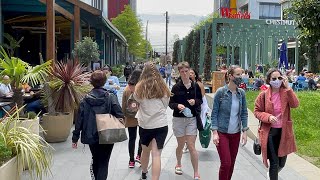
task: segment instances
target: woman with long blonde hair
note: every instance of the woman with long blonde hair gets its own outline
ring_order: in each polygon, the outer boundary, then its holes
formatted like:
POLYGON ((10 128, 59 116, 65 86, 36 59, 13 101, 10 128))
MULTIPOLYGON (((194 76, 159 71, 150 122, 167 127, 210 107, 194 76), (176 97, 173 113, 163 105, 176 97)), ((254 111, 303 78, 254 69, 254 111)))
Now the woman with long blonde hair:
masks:
POLYGON ((149 62, 145 66, 140 77, 140 81, 138 83, 135 88, 134 97, 139 104, 139 109, 136 116, 138 120, 139 128, 140 139, 142 146, 141 164, 142 168, 142 174, 140 179, 144 180, 147 179, 147 169, 149 161, 150 153, 152 151, 152 180, 158 180, 160 176, 161 166, 161 154, 168 131, 168 126, 166 109, 167 109, 169 102, 170 95, 170 91, 163 80, 159 72, 153 63, 149 62))

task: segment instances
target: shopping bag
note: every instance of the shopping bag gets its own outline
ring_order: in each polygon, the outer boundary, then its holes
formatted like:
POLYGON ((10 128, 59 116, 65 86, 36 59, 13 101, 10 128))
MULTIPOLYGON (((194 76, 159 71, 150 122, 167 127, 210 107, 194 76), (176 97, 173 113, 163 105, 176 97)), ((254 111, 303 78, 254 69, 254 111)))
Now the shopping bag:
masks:
POLYGON ((121 119, 119 119, 110 114, 96 114, 96 119, 97 127, 99 138, 99 144, 111 144, 124 141, 127 140, 127 137, 123 120, 121 119))
POLYGON ((202 148, 208 148, 209 145, 211 140, 211 120, 210 116, 207 115, 206 117, 206 121, 205 126, 203 131, 199 131, 199 137, 202 148))

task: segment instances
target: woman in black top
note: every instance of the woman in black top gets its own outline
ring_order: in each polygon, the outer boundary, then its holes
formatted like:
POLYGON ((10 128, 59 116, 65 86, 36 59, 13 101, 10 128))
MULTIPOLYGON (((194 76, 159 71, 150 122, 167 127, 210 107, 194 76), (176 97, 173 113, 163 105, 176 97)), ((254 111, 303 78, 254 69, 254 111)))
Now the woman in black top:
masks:
POLYGON ((178 64, 178 69, 181 77, 181 81, 180 81, 172 87, 172 96, 169 103, 170 108, 174 110, 173 115, 173 132, 177 139, 178 145, 176 152, 177 163, 175 169, 175 174, 181 175, 182 173, 181 165, 182 151, 186 142, 190 153, 192 165, 194 170, 194 179, 200 179, 198 167, 198 154, 195 148, 195 143, 197 135, 196 110, 196 108, 200 108, 202 101, 202 97, 201 90, 198 84, 190 80, 190 68, 188 62, 182 62, 178 64))

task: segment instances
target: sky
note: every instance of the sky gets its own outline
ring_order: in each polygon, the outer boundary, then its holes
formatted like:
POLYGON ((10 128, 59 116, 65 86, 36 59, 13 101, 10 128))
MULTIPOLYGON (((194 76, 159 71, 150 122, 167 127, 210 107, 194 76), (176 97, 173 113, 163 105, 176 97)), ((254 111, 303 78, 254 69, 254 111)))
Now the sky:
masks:
MULTIPOLYGON (((167 10, 169 14, 181 14, 202 16, 206 16, 213 11, 213 0, 137 0, 137 14, 164 14, 167 10)), ((148 32, 148 39, 153 47, 154 50, 161 52, 165 52, 165 19, 163 23, 149 21, 148 32)), ((192 27, 196 22, 189 21, 176 23, 177 22, 170 21, 168 29, 168 46, 169 44, 168 50, 172 51, 174 39, 174 35, 178 35, 181 39, 187 35, 191 31, 192 27)), ((143 26, 147 25, 146 24, 146 20, 143 20, 143 26)))
POLYGON ((152 14, 165 13, 165 11, 167 11, 172 14, 186 14, 199 15, 204 16, 210 14, 213 10, 213 1, 215 0, 137 0, 137 8, 138 14, 152 14))

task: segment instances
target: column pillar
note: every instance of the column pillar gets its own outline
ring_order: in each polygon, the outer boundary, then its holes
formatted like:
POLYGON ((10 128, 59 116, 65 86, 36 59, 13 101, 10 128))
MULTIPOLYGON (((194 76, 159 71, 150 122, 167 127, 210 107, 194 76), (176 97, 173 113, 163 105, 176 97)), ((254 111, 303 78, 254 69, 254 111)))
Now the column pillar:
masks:
POLYGON ((297 37, 296 39, 295 54, 295 72, 299 72, 299 66, 298 68, 299 62, 299 40, 297 37))
POLYGON ((241 69, 245 69, 245 60, 246 54, 245 56, 246 48, 246 41, 244 38, 242 41, 242 49, 241 47, 242 53, 242 60, 240 66, 243 68, 241 69))
POLYGON ((46 7, 46 18, 47 16, 46 23, 46 27, 47 31, 46 38, 46 58, 49 60, 53 59, 54 61, 55 59, 55 12, 54 8, 55 0, 47 0, 46 7))
POLYGON ((227 61, 227 66, 231 65, 230 64, 230 47, 231 46, 227 45, 227 59, 226 57, 227 61))
POLYGON ((235 61, 234 57, 235 47, 236 46, 232 45, 231 56, 231 65, 235 65, 235 61))
POLYGON ((3 21, 2 10, 1 1, 3 0, 0 0, 0 22, 1 20, 0 27, 0 44, 4 43, 3 42, 3 23, 4 25, 3 21))
MULTIPOLYGON (((77 4, 77 3, 74 6, 74 29, 73 27, 74 31, 74 42, 76 42, 80 40, 80 29, 81 31, 80 26, 80 8, 77 4)), ((77 2, 77 0, 75 1, 77 2)))
POLYGON ((215 71, 217 70, 216 65, 216 55, 217 43, 216 45, 217 41, 217 37, 216 30, 217 23, 214 23, 213 21, 212 26, 212 49, 211 64, 211 71, 215 71))

